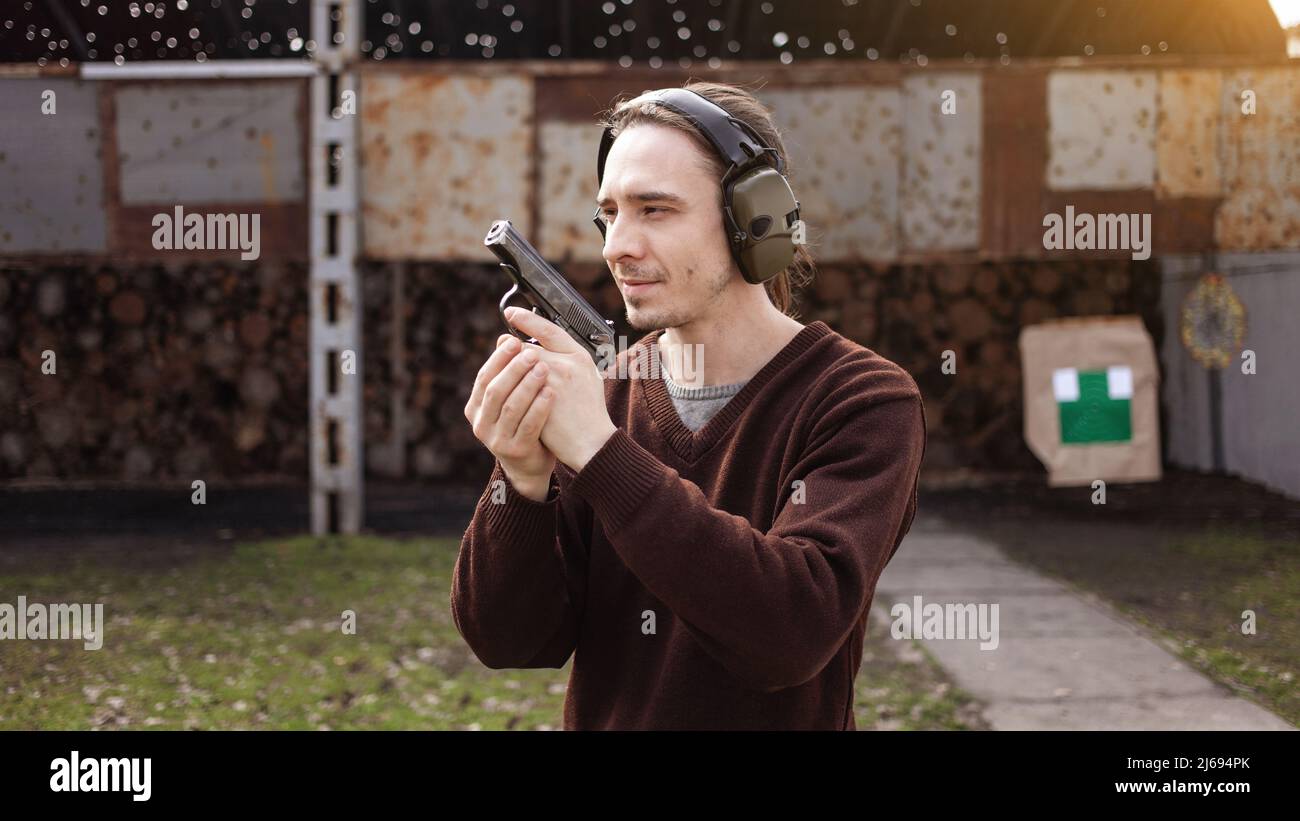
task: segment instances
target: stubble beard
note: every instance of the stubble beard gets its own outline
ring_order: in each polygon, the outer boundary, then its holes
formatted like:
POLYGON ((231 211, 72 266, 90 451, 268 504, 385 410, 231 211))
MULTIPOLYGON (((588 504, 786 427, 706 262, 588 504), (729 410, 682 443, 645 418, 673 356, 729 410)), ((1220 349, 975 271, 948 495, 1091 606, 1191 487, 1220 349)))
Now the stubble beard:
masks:
MULTIPOLYGON (((692 311, 677 307, 651 308, 641 309, 632 301, 625 298, 626 316, 631 328, 640 333, 647 333, 652 331, 679 327, 708 312, 727 287, 728 277, 726 272, 714 276, 710 281, 708 292, 697 309, 692 311)), ((685 279, 690 282, 694 277, 694 270, 688 270, 685 279)), ((660 281, 666 286, 671 285, 671 280, 662 277, 660 281)))

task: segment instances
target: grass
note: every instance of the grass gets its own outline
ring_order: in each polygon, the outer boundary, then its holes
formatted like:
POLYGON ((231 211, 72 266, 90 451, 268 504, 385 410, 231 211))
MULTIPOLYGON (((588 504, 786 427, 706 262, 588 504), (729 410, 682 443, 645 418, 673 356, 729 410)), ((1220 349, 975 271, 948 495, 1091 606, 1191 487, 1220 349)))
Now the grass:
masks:
POLYGON ((958 688, 947 678, 942 668, 919 641, 896 641, 889 636, 889 618, 878 618, 879 610, 869 619, 861 670, 855 682, 855 717, 858 730, 971 729, 991 729, 982 716, 983 706, 972 696, 958 688))
MULTIPOLYGON (((338 539, 299 538, 242 544, 225 554, 132 557, 121 551, 54 556, 10 554, 0 572, 0 601, 104 602, 104 648, 91 652, 78 641, 5 641, 0 652, 0 729, 560 729, 568 670, 489 670, 465 646, 451 618, 448 594, 458 543, 449 539, 397 540, 363 536, 338 539), (356 613, 356 635, 342 633, 343 611, 356 613)), ((860 729, 953 729, 982 727, 978 705, 944 678, 941 668, 916 644, 891 641, 887 623, 872 619, 857 687, 856 717, 860 729)))
POLYGON ((1300 672, 1300 541, 1251 527, 1215 523, 1198 530, 1166 530, 1158 527, 1065 525, 1051 528, 1052 538, 1043 538, 1043 523, 1016 530, 1003 525, 987 532, 1014 557, 1112 602, 1121 612, 1163 639, 1166 646, 1200 671, 1293 724, 1300 725, 1300 693, 1295 684, 1300 672), (1243 633, 1244 610, 1255 612, 1254 633, 1243 633))

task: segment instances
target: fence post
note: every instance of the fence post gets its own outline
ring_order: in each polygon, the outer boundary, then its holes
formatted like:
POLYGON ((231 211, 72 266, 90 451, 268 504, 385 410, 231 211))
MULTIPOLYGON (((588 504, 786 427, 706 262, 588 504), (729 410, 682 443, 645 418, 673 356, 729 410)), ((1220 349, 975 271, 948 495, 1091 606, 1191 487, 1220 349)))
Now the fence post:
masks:
POLYGON ((314 58, 320 69, 310 80, 310 286, 310 418, 311 526, 314 534, 358 532, 363 522, 362 303, 358 260, 360 246, 357 113, 342 111, 340 96, 346 91, 356 92, 356 72, 348 70, 358 55, 362 8, 357 0, 312 0, 311 34, 315 42, 314 58))

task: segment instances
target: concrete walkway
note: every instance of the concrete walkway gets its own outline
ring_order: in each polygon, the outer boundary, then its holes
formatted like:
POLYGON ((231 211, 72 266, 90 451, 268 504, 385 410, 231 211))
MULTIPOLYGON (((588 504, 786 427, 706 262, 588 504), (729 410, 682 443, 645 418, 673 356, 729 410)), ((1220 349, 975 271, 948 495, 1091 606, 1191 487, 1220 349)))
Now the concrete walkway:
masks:
POLYGON ((1071 589, 1007 558, 994 544, 964 534, 935 518, 919 518, 878 583, 873 616, 889 627, 891 606, 921 596, 924 604, 999 603, 999 642, 996 649, 980 650, 980 640, 922 640, 925 647, 944 666, 956 684, 988 705, 984 716, 994 729, 1022 730, 1037 729, 1214 730, 1293 729, 1288 723, 1200 674, 1157 643, 1103 601, 1071 589))

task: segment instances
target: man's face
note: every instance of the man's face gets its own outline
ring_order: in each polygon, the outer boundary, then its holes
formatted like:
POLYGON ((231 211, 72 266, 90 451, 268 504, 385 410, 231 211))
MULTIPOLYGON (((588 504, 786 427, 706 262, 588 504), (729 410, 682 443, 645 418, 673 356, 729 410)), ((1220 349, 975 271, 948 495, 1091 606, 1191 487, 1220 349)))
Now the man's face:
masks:
POLYGON ((677 327, 708 313, 738 271, 728 249, 723 228, 719 183, 708 168, 706 156, 689 136, 676 128, 642 123, 620 133, 607 157, 602 185, 597 198, 606 227, 604 257, 624 297, 629 324, 638 332, 677 327), (635 286, 637 280, 655 281, 652 285, 635 286))

